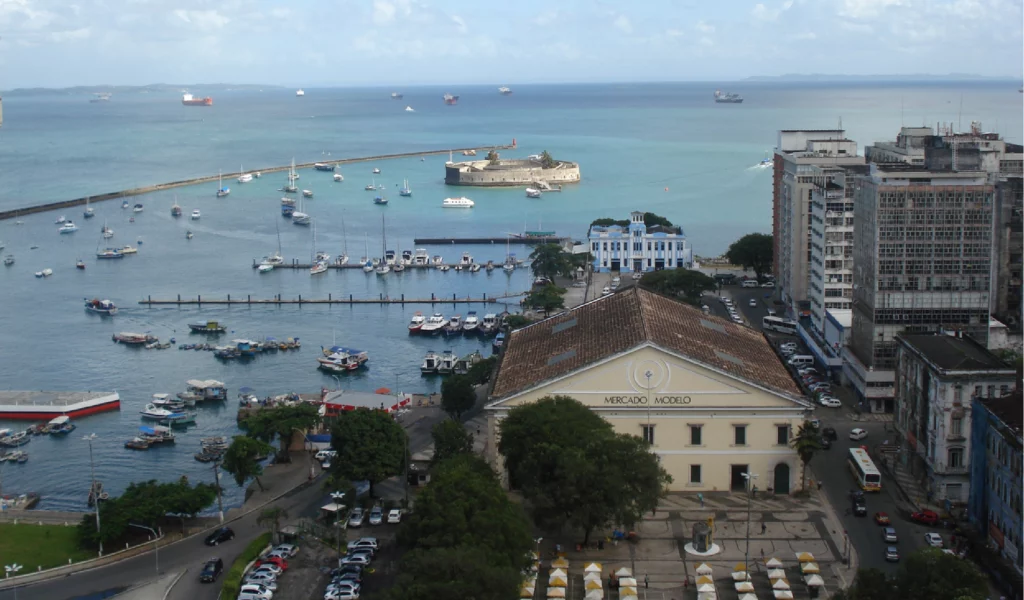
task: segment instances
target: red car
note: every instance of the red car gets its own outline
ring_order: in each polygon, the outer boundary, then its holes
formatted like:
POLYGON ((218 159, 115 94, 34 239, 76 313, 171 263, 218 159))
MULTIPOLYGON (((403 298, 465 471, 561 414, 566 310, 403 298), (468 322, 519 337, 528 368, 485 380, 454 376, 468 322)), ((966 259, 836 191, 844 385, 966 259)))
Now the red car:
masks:
POLYGON ((927 525, 935 525, 939 520, 938 514, 930 510, 924 510, 919 512, 915 512, 910 515, 911 520, 920 523, 927 525))
POLYGON ((876 512, 874 515, 874 519, 876 524, 884 526, 890 525, 890 520, 888 515, 884 512, 876 512))
POLYGON ((255 567, 259 567, 260 565, 269 563, 275 565, 279 567, 285 572, 288 568, 288 564, 286 560, 277 556, 273 556, 258 560, 255 563, 255 567))

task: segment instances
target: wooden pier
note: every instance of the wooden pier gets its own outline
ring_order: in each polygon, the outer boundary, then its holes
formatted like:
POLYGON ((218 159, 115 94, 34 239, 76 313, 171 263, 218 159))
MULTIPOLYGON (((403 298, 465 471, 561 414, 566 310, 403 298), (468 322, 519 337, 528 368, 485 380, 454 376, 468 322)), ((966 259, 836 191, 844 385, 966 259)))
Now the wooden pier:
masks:
POLYGON ((165 305, 287 305, 362 305, 375 304, 380 305, 431 304, 495 304, 507 299, 525 296, 528 292, 490 297, 485 294, 480 297, 459 297, 454 293, 450 297, 431 294, 431 298, 406 298, 404 294, 393 298, 380 293, 379 298, 355 298, 350 294, 346 296, 342 295, 336 298, 330 293, 327 298, 303 298, 300 294, 295 298, 286 298, 281 295, 269 299, 263 298, 254 298, 250 295, 233 297, 229 294, 224 298, 203 298, 198 295, 193 298, 183 298, 180 294, 174 299, 152 299, 151 295, 139 301, 140 305, 150 306, 165 305))
MULTIPOLYGON (((87 201, 95 203, 151 193, 168 189, 218 181, 220 174, 201 177, 111 192, 100 193, 90 196, 9 210, 0 212, 0 221, 31 214, 85 205, 87 201)), ((296 169, 313 168, 315 164, 328 164, 338 166, 346 164, 422 156, 439 155, 468 150, 485 151, 511 149, 513 145, 485 145, 476 147, 444 149, 361 157, 357 157, 323 160, 295 165, 296 169)), ((286 165, 252 169, 246 172, 265 174, 284 171, 290 169, 292 165, 286 165)))

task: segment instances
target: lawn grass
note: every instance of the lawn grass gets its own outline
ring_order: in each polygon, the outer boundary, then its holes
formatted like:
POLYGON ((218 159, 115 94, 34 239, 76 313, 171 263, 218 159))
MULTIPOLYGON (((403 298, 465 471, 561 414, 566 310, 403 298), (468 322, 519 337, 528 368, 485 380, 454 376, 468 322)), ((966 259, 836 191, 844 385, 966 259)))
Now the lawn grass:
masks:
POLYGON ((0 523, 0 565, 18 564, 24 567, 20 574, 25 574, 37 571, 38 567, 45 569, 67 565, 69 557, 74 562, 95 558, 95 554, 78 546, 75 526, 24 524, 0 523))
POLYGON ((221 598, 233 599, 237 597, 241 584, 241 579, 244 574, 244 570, 248 563, 257 558, 265 547, 270 544, 271 538, 271 532, 266 532, 250 543, 234 562, 225 574, 222 586, 221 598))

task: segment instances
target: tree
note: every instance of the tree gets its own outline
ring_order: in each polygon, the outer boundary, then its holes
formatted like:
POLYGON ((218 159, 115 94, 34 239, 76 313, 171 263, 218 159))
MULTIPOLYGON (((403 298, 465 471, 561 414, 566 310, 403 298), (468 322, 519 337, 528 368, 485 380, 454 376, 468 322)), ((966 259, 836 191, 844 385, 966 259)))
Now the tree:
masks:
POLYGON ((745 268, 754 270, 758 280, 771 268, 773 261, 773 237, 768 234, 752 233, 742 237, 731 245, 725 255, 732 264, 740 265, 745 268))
POLYGON ((538 244, 530 254, 531 264, 531 269, 535 277, 544 277, 552 281, 556 276, 563 275, 571 271, 571 266, 566 254, 562 249, 560 245, 554 243, 538 244))
POLYGON ((899 600, 896 588, 892 580, 883 572, 877 569, 859 569, 853 583, 848 590, 841 590, 842 594, 834 597, 840 600, 899 600))
POLYGON ((232 442, 226 450, 222 459, 222 467, 224 471, 232 475, 237 485, 241 488, 249 478, 254 478, 260 490, 264 490, 259 476, 263 474, 263 468, 258 459, 268 455, 273 449, 269 444, 261 440, 243 435, 244 436, 234 436, 232 442))
POLYGON ((926 548, 912 554, 905 560, 895 578, 895 582, 899 592, 899 598, 907 600, 959 600, 963 598, 971 600, 984 600, 988 594, 987 578, 978 570, 974 563, 946 553, 936 548, 926 548))
POLYGON ((316 406, 308 403, 297 404, 266 408, 255 412, 243 420, 240 424, 249 436, 268 443, 272 441, 275 437, 279 438, 281 446, 278 457, 278 462, 290 462, 290 456, 288 447, 294 431, 305 431, 313 428, 319 423, 320 417, 316 406))
POLYGON ((806 475, 807 467, 817 451, 823 448, 821 444, 821 435, 817 427, 811 421, 805 421, 798 429, 796 436, 791 440, 790 444, 797 452, 802 464, 801 475, 801 489, 806 489, 806 475))
POLYGON ((474 385, 480 385, 485 383, 489 380, 497 362, 497 356, 491 356, 475 363, 470 367, 466 376, 474 385))
POLYGON ((460 422, 450 419, 446 419, 434 425, 431 431, 434 444, 434 453, 432 463, 438 464, 452 457, 464 454, 473 454, 473 437, 460 422))
POLYGON ((441 387, 441 407, 452 419, 459 420, 462 415, 474 407, 477 399, 476 392, 470 379, 465 376, 453 376, 444 380, 441 387))
POLYGON ((680 268, 675 269, 665 269, 644 274, 640 281, 640 286, 646 289, 675 298, 680 297, 688 303, 700 307, 702 295, 705 291, 716 289, 716 284, 714 279, 698 271, 680 268))
MULTIPOLYGON (((651 212, 644 212, 644 224, 649 227, 655 225, 659 225, 672 228, 673 224, 666 218, 651 212)), ((610 226, 615 225, 623 227, 628 227, 632 221, 627 219, 623 220, 618 220, 610 218, 601 218, 593 221, 589 226, 610 226)))
POLYGON ((557 165, 557 161, 553 159, 547 150, 544 150, 540 156, 540 161, 543 168, 548 169, 555 167, 557 165))
POLYGON ((183 534, 185 530, 185 518, 194 518, 204 509, 213 503, 217 496, 217 484, 200 483, 193 487, 189 484, 187 476, 182 476, 176 483, 162 484, 168 495, 166 508, 167 514, 178 515, 183 534))
POLYGON ((289 517, 287 510, 279 506, 273 506, 262 510, 257 519, 257 524, 263 526, 269 526, 272 533, 272 540, 279 541, 279 537, 280 521, 289 517))
POLYGON ((496 164, 499 160, 499 154, 493 149, 488 152, 486 156, 486 160, 491 164, 496 164))
POLYGON ((524 300, 524 304, 529 307, 546 312, 550 312, 564 307, 564 299, 565 289, 552 284, 548 284, 541 287, 535 288, 530 292, 524 300))
POLYGON ((331 429, 331 446, 338 454, 332 462, 331 474, 336 480, 343 479, 356 482, 369 481, 369 495, 373 497, 375 484, 402 472, 406 458, 406 431, 385 411, 360 408, 355 410, 340 412, 331 429))
POLYGON ((439 598, 452 598, 482 600, 505 600, 517 597, 522 575, 514 570, 503 566, 495 565, 489 553, 480 547, 466 546, 425 550, 414 550, 402 558, 394 586, 388 593, 389 600, 435 600, 439 598))
POLYGON ((524 327, 532 323, 534 321, 523 315, 519 314, 511 314, 505 317, 505 324, 510 331, 524 327))
POLYGON ((616 225, 622 227, 626 227, 630 224, 630 220, 618 220, 610 218, 599 218, 591 222, 590 227, 598 226, 605 227, 616 225))

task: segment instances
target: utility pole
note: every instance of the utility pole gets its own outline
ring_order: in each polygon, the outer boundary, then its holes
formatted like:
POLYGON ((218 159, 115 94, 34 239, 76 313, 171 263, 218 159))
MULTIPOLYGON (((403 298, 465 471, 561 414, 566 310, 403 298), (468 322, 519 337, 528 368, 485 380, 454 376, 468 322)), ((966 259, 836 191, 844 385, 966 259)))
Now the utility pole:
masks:
POLYGON ((212 467, 214 472, 217 495, 220 524, 224 522, 224 514, 222 500, 222 494, 220 482, 220 475, 218 469, 219 465, 219 461, 212 461, 212 467))
POLYGON ((101 536, 100 503, 99 494, 96 485, 93 450, 93 441, 98 437, 94 432, 82 438, 89 443, 90 468, 91 474, 91 486, 90 494, 93 498, 93 504, 95 511, 95 517, 97 533, 97 537, 99 542, 99 556, 102 557, 103 553, 103 545, 101 536))
POLYGON ((405 436, 405 483, 404 487, 405 495, 405 509, 408 510, 409 504, 409 474, 410 460, 408 434, 406 431, 405 436))
POLYGON ((748 471, 742 475, 746 481, 747 494, 748 498, 747 509, 746 537, 745 556, 745 569, 749 570, 749 553, 751 510, 751 502, 752 498, 751 491, 753 480, 756 480, 758 476, 748 471))
POLYGON ((155 529, 145 526, 132 523, 128 523, 128 527, 133 527, 149 531, 153 535, 155 559, 155 565, 157 574, 160 574, 159 563, 159 550, 158 546, 160 534, 155 529))

